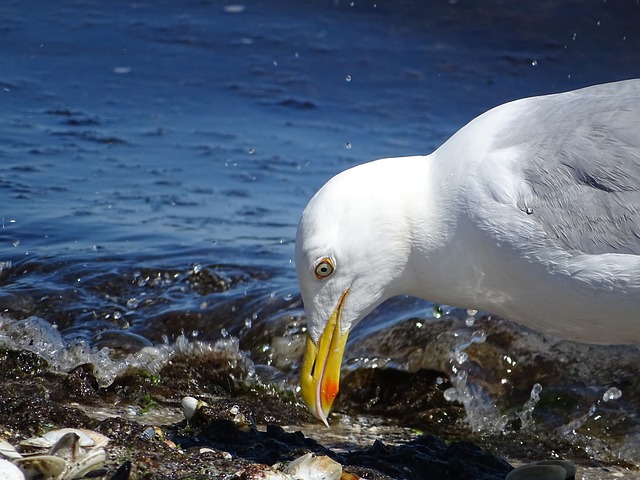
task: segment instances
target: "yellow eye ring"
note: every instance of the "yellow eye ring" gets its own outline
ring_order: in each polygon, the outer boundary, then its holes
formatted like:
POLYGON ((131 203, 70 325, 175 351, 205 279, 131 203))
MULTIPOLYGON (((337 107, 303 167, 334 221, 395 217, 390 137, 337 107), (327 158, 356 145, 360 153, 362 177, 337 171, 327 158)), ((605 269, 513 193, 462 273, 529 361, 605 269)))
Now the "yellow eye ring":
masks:
POLYGON ((319 260, 316 264, 314 268, 314 272, 316 277, 321 280, 326 278, 334 272, 335 268, 333 263, 331 259, 326 257, 319 260))

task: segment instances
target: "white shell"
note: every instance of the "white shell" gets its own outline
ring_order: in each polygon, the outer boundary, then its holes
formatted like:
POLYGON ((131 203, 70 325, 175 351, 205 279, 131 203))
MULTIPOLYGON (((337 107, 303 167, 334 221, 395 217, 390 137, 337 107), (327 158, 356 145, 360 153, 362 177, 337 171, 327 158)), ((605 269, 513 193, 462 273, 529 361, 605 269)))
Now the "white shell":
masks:
POLYGON ((285 473, 299 480, 340 480, 342 473, 342 466, 337 462, 326 456, 318 456, 308 453, 291 462, 285 469, 285 473))
POLYGON ((182 407, 183 414, 187 420, 191 419, 197 410, 203 406, 209 406, 205 401, 199 401, 193 397, 187 396, 183 398, 181 403, 182 407))
POLYGON ((25 477, 20 469, 8 460, 0 459, 0 480, 25 480, 25 477))
MULTIPOLYGON (((26 454, 22 456, 6 441, 0 438, 0 453, 6 457, 11 459, 23 474, 20 480, 29 480, 37 478, 55 478, 59 480, 71 480, 83 477, 88 473, 103 466, 107 457, 104 446, 109 442, 109 438, 99 433, 90 430, 82 429, 65 428, 48 432, 40 437, 36 437, 22 441, 20 445, 27 448, 44 450, 48 454, 26 454)), ((1 475, 0 480, 4 480, 1 475)))
POLYGON ((187 420, 191 419, 197 410, 198 406, 198 400, 193 397, 188 396, 183 398, 181 403, 182 407, 183 414, 187 420))
POLYGON ((71 480, 84 477, 90 472, 102 467, 105 463, 107 458, 106 452, 103 447, 99 447, 90 451, 90 453, 73 465, 65 474, 62 478, 62 480, 71 480))
POLYGON ((0 454, 6 458, 11 459, 21 458, 23 456, 17 452, 16 448, 9 443, 4 439, 0 437, 0 454))
POLYGON ((74 463, 78 461, 84 453, 80 451, 79 436, 74 432, 68 432, 57 441, 51 448, 48 453, 61 458, 69 463, 74 463))
POLYGON ((566 470, 560 466, 556 465, 550 465, 528 464, 515 469, 506 476, 505 480, 565 480, 567 476, 566 470))
POLYGON ((16 459, 13 461, 22 471, 27 479, 38 478, 43 476, 46 478, 60 476, 67 466, 67 462, 63 459, 56 456, 48 455, 33 455, 33 456, 16 459))
POLYGON ((69 433, 75 433, 79 438, 79 446, 85 449, 100 446, 104 446, 109 442, 109 438, 97 432, 84 429, 64 428, 62 429, 50 431, 39 437, 35 437, 21 441, 20 445, 25 447, 46 448, 50 448, 60 440, 65 435, 69 433))

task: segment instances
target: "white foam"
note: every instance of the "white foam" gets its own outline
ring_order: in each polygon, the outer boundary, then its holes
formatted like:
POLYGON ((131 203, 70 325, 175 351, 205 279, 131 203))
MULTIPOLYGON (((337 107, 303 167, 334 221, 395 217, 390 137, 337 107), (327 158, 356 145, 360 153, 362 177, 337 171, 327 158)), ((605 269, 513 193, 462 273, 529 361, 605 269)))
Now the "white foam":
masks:
POLYGON ((175 355, 199 357, 208 354, 221 354, 228 360, 230 369, 234 369, 240 365, 247 371, 247 377, 252 377, 254 372, 253 362, 240 350, 238 340, 231 337, 218 340, 214 342, 189 341, 184 335, 179 336, 173 344, 167 343, 151 347, 145 347, 138 351, 122 357, 112 358, 109 348, 94 349, 85 341, 67 342, 58 331, 48 322, 38 317, 33 317, 18 321, 0 316, 0 346, 11 349, 28 351, 36 354, 46 361, 52 371, 67 372, 81 365, 90 364, 94 366, 94 375, 100 386, 105 387, 111 385, 118 375, 130 368, 139 368, 156 375, 175 355))

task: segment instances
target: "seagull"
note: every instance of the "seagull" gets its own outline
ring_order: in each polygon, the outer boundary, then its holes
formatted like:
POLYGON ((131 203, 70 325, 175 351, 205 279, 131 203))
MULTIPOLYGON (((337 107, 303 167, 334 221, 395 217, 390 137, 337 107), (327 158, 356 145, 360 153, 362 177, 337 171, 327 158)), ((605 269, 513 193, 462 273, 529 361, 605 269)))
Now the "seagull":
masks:
POLYGON ((555 94, 521 99, 494 108, 471 121, 430 155, 380 159, 351 168, 330 179, 311 199, 302 214, 297 231, 295 249, 296 269, 307 320, 307 342, 301 370, 301 396, 312 414, 325 423, 339 388, 340 368, 349 332, 379 304, 396 295, 410 295, 441 304, 490 312, 526 326, 571 341, 598 344, 640 344, 640 78, 555 94))

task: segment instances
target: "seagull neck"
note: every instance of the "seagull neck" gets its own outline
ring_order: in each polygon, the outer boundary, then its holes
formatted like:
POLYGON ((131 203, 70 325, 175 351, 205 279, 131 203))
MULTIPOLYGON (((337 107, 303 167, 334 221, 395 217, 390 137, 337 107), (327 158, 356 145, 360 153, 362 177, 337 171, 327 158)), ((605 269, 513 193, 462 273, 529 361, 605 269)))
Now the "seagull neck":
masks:
POLYGON ((435 153, 422 158, 423 169, 415 169, 421 173, 416 175, 410 181, 416 190, 405 194, 414 196, 414 200, 408 208, 407 217, 411 218, 410 225, 410 253, 403 277, 401 294, 407 294, 445 304, 452 302, 460 297, 454 272, 458 272, 470 259, 460 257, 461 252, 456 248, 455 241, 456 234, 463 210, 461 203, 461 182, 465 177, 465 172, 456 171, 456 165, 445 161, 435 153))

